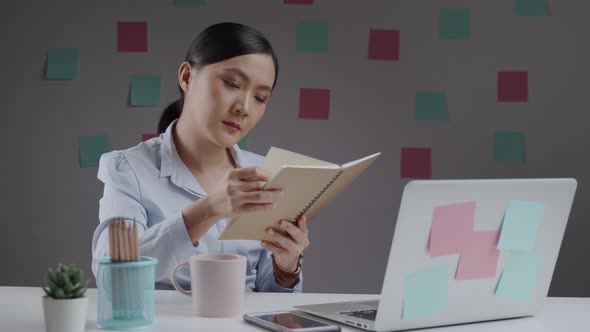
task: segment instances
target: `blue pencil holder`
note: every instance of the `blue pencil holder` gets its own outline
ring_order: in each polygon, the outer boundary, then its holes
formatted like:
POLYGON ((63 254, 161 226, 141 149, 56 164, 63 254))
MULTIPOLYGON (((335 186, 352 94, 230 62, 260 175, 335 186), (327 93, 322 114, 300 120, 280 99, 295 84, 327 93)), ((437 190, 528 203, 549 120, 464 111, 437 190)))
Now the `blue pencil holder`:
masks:
POLYGON ((97 259, 97 286, 98 290, 97 299, 97 324, 99 328, 111 330, 137 330, 152 327, 154 323, 155 313, 155 267, 157 258, 142 256, 139 261, 127 262, 111 262, 109 257, 97 259))

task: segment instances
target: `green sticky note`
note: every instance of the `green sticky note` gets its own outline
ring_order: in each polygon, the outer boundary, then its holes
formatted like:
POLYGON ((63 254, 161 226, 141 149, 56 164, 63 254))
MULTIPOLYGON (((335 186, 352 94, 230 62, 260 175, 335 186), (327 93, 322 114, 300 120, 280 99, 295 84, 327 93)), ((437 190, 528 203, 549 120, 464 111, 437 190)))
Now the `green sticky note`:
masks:
POLYGON ((178 6, 201 6, 205 4, 206 2, 206 0, 175 0, 175 5, 178 6))
POLYGON ((468 8, 443 8, 440 10, 439 23, 439 39, 466 40, 470 38, 470 13, 468 8))
POLYGON ((494 160, 502 162, 524 163, 524 134, 518 132, 500 131, 496 131, 494 138, 494 160))
POLYGON ((513 200, 509 202, 505 213, 501 227, 501 232, 497 248, 504 250, 515 250, 530 251, 534 248, 538 227, 542 219, 544 212, 544 204, 540 202, 513 200))
POLYGON ((246 136, 242 138, 238 143, 239 148, 243 150, 247 150, 248 148, 248 136, 246 136))
POLYGON ((446 110, 446 97, 444 91, 433 91, 423 90, 421 91, 417 91, 415 97, 415 102, 414 119, 417 121, 447 121, 446 110))
POLYGON ((78 48, 51 48, 48 50, 46 75, 47 79, 74 79, 78 77, 79 68, 78 53, 78 48))
POLYGON ((530 17, 541 16, 548 16, 548 11, 547 0, 516 0, 515 5, 515 12, 516 16, 530 17))
POLYGON ((296 48, 298 52, 328 52, 328 22, 312 22, 308 21, 298 23, 297 28, 296 48))
POLYGON ((537 277, 543 263, 543 256, 531 253, 519 252, 511 252, 507 260, 497 285, 495 293, 495 297, 508 298, 518 300, 530 300, 534 293, 537 277))
POLYGON ((402 315, 402 320, 411 320, 431 315, 446 310, 447 306, 447 298, 449 277, 448 279, 449 267, 446 265, 439 266, 407 274, 405 279, 404 292, 402 315))
POLYGON ((144 74, 140 75, 133 75, 131 82, 131 105, 136 106, 156 106, 160 105, 161 84, 159 75, 149 74, 144 74))
POLYGON ((107 136, 83 136, 79 138, 79 147, 80 167, 98 166, 101 155, 109 151, 108 144, 108 140, 107 136))

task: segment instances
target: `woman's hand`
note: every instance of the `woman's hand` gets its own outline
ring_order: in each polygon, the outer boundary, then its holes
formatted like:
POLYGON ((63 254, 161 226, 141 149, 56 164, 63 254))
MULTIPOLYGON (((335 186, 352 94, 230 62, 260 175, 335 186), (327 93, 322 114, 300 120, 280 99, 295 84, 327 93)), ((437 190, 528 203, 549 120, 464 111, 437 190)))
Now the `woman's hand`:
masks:
POLYGON ((268 210, 273 208, 275 203, 284 193, 280 190, 261 190, 270 175, 268 171, 258 167, 246 167, 232 170, 225 179, 225 183, 221 190, 211 193, 206 196, 212 214, 217 218, 230 218, 237 215, 250 212, 268 210))
POLYGON ((299 218, 297 225, 285 220, 280 221, 279 225, 281 229, 286 231, 288 235, 284 235, 271 228, 266 229, 267 234, 272 237, 272 242, 268 241, 262 241, 261 245, 267 249, 274 253, 276 265, 283 271, 288 272, 294 272, 297 268, 299 257, 309 245, 307 222, 306 216, 305 215, 299 218))
POLYGON ((223 179, 224 183, 219 190, 211 192, 204 197, 193 202, 182 210, 183 219, 188 232, 189 237, 193 243, 199 241, 204 234, 220 219, 233 217, 242 213, 272 209, 275 202, 284 195, 281 190, 261 190, 269 176, 268 172, 259 167, 246 167, 235 169, 229 172, 227 178, 223 179))

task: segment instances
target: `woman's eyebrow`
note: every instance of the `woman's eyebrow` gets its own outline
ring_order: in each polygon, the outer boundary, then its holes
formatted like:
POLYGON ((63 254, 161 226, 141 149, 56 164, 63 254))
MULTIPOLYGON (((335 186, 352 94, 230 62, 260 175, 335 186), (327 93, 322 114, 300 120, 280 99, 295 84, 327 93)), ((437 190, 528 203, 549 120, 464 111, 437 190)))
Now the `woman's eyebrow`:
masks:
MULTIPOLYGON (((241 78, 249 82, 250 80, 246 73, 241 70, 242 69, 236 68, 225 68, 224 71, 227 72, 231 72, 235 73, 240 76, 241 76, 241 78)), ((260 85, 256 88, 262 89, 267 91, 272 92, 272 88, 266 85, 260 85)))

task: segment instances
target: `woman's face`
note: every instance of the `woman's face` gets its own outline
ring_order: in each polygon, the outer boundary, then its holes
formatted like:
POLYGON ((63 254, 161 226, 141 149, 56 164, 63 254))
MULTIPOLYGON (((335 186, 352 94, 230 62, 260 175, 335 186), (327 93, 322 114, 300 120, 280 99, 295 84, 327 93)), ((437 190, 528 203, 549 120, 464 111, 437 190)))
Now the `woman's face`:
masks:
POLYGON ((236 143, 248 133, 259 121, 265 112, 266 106, 271 96, 275 73, 274 64, 271 55, 261 54, 248 54, 205 66, 198 69, 191 69, 189 64, 185 62, 180 68, 179 73, 180 84, 185 93, 185 101, 182 114, 199 135, 205 137, 216 144, 223 147, 229 147, 236 143))

